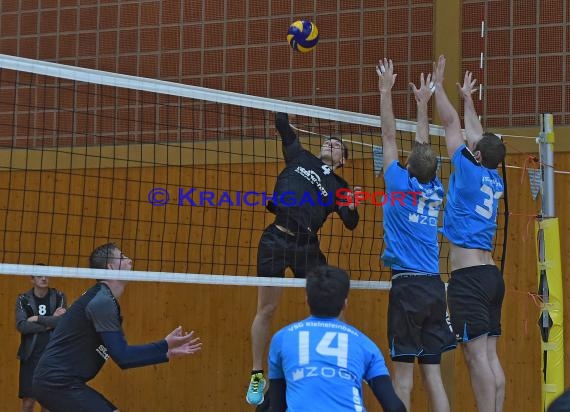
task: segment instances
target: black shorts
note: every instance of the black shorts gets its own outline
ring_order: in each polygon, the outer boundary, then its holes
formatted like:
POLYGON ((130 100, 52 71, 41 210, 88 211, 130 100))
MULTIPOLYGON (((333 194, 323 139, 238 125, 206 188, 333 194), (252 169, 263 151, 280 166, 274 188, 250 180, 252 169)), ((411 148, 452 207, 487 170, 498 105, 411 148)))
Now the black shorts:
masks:
POLYGON ((413 362, 418 357, 420 363, 439 363, 441 353, 456 347, 456 340, 447 319, 447 308, 445 296, 445 286, 438 275, 410 274, 401 273, 394 276, 389 294, 388 317, 388 337, 391 359, 398 361, 413 362), (430 358, 427 362, 422 362, 422 357, 430 358))
POLYGON ((36 399, 46 408, 51 412, 112 412, 118 409, 98 392, 88 386, 84 383, 78 382, 63 387, 59 386, 44 385, 34 381, 33 391, 35 400, 36 399))
POLYGON ((448 301, 452 326, 458 342, 465 342, 484 335, 501 336, 501 312, 505 289, 503 277, 496 265, 483 265, 464 268, 451 272, 448 288, 448 301))
POLYGON ((41 356, 41 353, 33 353, 26 361, 20 361, 19 380, 19 398, 33 398, 32 387, 32 383, 34 371, 41 356))
POLYGON ((258 276, 265 277, 284 277, 286 268, 290 267, 297 278, 305 278, 307 273, 312 269, 318 266, 326 264, 326 259, 321 251, 318 239, 316 235, 304 235, 298 236, 285 233, 278 229, 272 224, 265 229, 261 237, 259 244, 257 260, 257 270, 258 276))

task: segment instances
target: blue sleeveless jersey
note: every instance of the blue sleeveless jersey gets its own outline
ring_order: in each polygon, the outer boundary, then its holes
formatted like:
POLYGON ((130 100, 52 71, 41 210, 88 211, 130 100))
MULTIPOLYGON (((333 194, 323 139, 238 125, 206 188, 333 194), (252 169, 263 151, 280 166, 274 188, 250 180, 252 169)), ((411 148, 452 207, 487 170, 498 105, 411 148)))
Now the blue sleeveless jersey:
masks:
POLYGON ((365 411, 362 395, 362 379, 368 381, 376 377, 389 374, 383 357, 379 349, 370 339, 357 329, 335 318, 320 318, 312 316, 304 320, 291 324, 277 332, 272 339, 269 351, 269 379, 284 379, 286 383, 286 399, 289 412, 344 412, 365 411))
POLYGON ((504 184, 502 178, 495 169, 489 169, 479 164, 467 147, 463 145, 458 148, 451 159, 454 166, 454 171, 450 177, 446 206, 444 212, 444 234, 449 241, 455 245, 466 248, 477 249, 492 251, 493 247, 492 241, 496 231, 498 203, 504 192, 504 184))
POLYGON ((439 212, 444 193, 443 186, 437 178, 426 184, 422 184, 414 177, 410 177, 408 170, 401 165, 395 160, 387 168, 384 175, 386 191, 385 203, 383 204, 385 249, 382 255, 383 264, 394 269, 435 274, 439 274, 439 251, 437 225, 439 212))

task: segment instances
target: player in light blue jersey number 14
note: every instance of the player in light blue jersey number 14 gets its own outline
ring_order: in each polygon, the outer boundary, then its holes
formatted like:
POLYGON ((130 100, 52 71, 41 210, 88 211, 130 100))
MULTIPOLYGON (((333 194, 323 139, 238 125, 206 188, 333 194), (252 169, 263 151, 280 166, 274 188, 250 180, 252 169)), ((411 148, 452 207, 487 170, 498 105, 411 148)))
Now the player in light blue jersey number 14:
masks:
POLYGON ((289 325, 277 332, 271 340, 269 355, 269 392, 270 412, 365 412, 362 394, 362 381, 366 380, 385 412, 405 412, 405 407, 394 391, 384 359, 377 345, 361 332, 338 318, 345 311, 350 284, 348 274, 339 268, 328 266, 321 266, 308 274, 306 284, 307 301, 312 315, 308 318, 289 325))
POLYGON ((501 310, 505 289, 503 277, 492 258, 493 238, 496 234, 498 202, 504 191, 503 180, 496 169, 504 160, 506 150, 502 141, 496 134, 484 133, 472 99, 472 94, 477 90, 471 72, 466 72, 463 85, 457 84, 464 101, 464 111, 467 146, 463 141, 459 116, 447 97, 443 85, 445 58, 440 56, 433 78, 435 88, 436 106, 444 126, 447 149, 454 169, 449 182, 447 201, 444 213, 444 233, 450 244, 451 277, 448 288, 448 301, 452 326, 458 340, 463 343, 463 352, 470 372, 471 382, 479 412, 499 412, 503 409, 505 390, 505 377, 497 355, 497 340, 501 333, 501 310))

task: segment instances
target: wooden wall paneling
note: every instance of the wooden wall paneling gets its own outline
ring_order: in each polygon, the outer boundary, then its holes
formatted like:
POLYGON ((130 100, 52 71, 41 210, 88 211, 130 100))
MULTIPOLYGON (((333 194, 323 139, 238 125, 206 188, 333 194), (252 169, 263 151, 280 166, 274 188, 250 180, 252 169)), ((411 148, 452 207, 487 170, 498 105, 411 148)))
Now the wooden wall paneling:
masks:
MULTIPOLYGON (((250 367, 250 327, 256 304, 256 288, 137 282, 130 282, 121 303, 125 316, 125 330, 130 343, 140 343, 161 338, 179 324, 196 331, 204 342, 203 352, 189 358, 138 370, 120 371, 110 362, 92 384, 126 411, 187 408, 216 411, 249 411, 243 399, 250 367)), ((499 341, 499 352, 507 378, 506 412, 537 409, 540 397, 540 370, 539 335, 536 323, 539 311, 529 294, 537 290, 536 263, 534 245, 534 222, 529 216, 537 212, 540 203, 531 200, 526 177, 521 170, 508 169, 508 177, 511 212, 505 278, 507 290, 503 313, 503 336, 499 341)), ((0 282, 0 328, 3 332, 3 349, 0 353, 0 398, 7 409, 18 409, 17 388, 18 365, 15 355, 19 340, 14 324, 14 304, 16 295, 30 286, 25 277, 1 276, 0 282)), ((354 290, 350 293, 347 320, 373 338, 387 357, 386 326, 387 292, 354 290)), ((125 214, 136 213, 143 222, 124 224, 126 232, 155 236, 156 232, 173 243, 177 240, 174 230, 163 231, 164 223, 173 224, 171 218, 142 203, 135 208, 136 203, 147 189, 135 184, 132 189, 127 185, 125 214)), ((50 242, 36 242, 32 234, 19 238, 15 232, 6 232, 1 242, 20 242, 23 250, 35 249, 61 251, 59 243, 82 256, 78 265, 85 266, 87 256, 99 237, 69 241, 57 233, 50 242)), ((49 207, 74 213, 82 210, 95 217, 94 197, 81 195, 92 190, 79 175, 68 178, 60 174, 49 177, 64 184, 71 181, 74 195, 65 206, 63 200, 38 202, 43 211, 51 213, 49 207)), ((453 410, 472 411, 474 403, 462 354, 458 349, 453 358, 453 410)), ((274 330, 306 314, 303 289, 287 289, 273 325, 274 330)), ((568 240, 567 175, 556 175, 557 211, 560 218, 562 256, 568 256, 570 247, 568 240)), ((340 251, 337 259, 334 252, 329 254, 331 261, 354 264, 354 257, 348 258, 345 251, 347 238, 338 218, 331 223, 329 246, 340 251)), ((146 246, 140 241, 127 241, 126 253, 158 263, 164 253, 157 237, 146 246)), ((226 222, 237 217, 232 210, 221 210, 201 218, 199 211, 181 208, 178 218, 191 219, 194 225, 213 224, 214 216, 226 222)), ((115 225, 117 220, 69 217, 66 230, 72 233, 92 233, 96 224, 115 225), (81 221, 80 230, 73 226, 81 221)), ((23 196, 15 192, 2 201, 8 205, 10 226, 25 216, 42 228, 46 223, 35 222, 32 212, 16 212, 23 203, 23 196)), ((51 284, 65 291, 72 302, 92 283, 88 280, 53 279, 51 284)), ((234 167, 233 180, 238 173, 243 183, 263 181, 272 187, 272 180, 251 172, 260 165, 234 167)), ((175 260, 175 269, 188 270, 181 262, 186 252, 193 258, 206 253, 206 248, 192 247, 167 252, 168 257, 175 260)), ((428 402, 417 372, 413 402, 415 409, 424 410, 428 402)), ((243 212, 254 220, 256 231, 271 220, 269 214, 261 210, 243 212)), ((168 172, 164 168, 151 171, 115 171, 115 179, 151 174, 160 175, 168 172)), ((212 231, 193 232, 191 227, 189 235, 205 241, 221 243, 220 234, 212 231)), ((244 234, 245 221, 238 233, 251 241, 246 250, 254 257, 260 232, 254 235, 244 234)), ((358 233, 380 233, 377 224, 364 219, 358 233)), ((559 153, 556 168, 570 170, 570 155, 559 153)), ((223 244, 212 253, 224 252, 227 260, 237 258, 238 248, 224 248, 223 244)), ((77 258, 54 256, 50 259, 59 264, 77 263, 77 258)), ((365 402, 370 411, 379 411, 367 389, 365 402)), ((205 182, 213 182, 210 172, 191 170, 205 182)), ((509 156, 509 164, 524 164, 524 155, 509 156)), ((37 172, 28 172, 27 183, 40 182, 37 172)), ((23 183, 22 172, 12 172, 13 181, 23 183)), ((225 269, 222 260, 213 260, 212 268, 225 269)), ((365 209, 365 217, 377 216, 378 211, 365 209)), ((31 255, 21 253, 19 259, 24 263, 31 255)), ((6 259, 18 258, 14 253, 4 255, 6 259)), ((364 185, 373 186, 376 182, 365 180, 364 185)), ((368 240, 362 242, 363 248, 371 246, 368 240)), ((235 239, 228 239, 228 244, 237 244, 235 239)))

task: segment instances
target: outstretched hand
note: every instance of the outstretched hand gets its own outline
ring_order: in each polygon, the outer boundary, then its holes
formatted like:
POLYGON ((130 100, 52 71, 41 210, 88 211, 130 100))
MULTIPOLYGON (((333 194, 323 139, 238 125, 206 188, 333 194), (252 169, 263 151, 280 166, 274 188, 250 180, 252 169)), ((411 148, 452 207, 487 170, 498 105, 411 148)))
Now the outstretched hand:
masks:
POLYGON ((384 59, 379 61, 378 65, 376 67, 376 71, 378 75, 379 79, 379 91, 384 92, 391 91, 396 79, 397 75, 393 73, 393 64, 392 60, 384 59))
POLYGON ((427 76, 427 78, 424 77, 424 73, 421 73, 420 80, 420 88, 418 89, 414 83, 410 83, 410 87, 411 87, 415 97, 417 104, 427 104, 433 93, 436 88, 431 80, 432 75, 430 72, 427 76))
POLYGON ((434 67, 432 79, 434 86, 442 86, 443 84, 446 60, 444 55, 440 55, 437 64, 434 63, 433 67, 434 67))
POLYGON ((459 89, 460 93, 464 100, 471 99, 471 95, 478 90, 475 86, 478 80, 473 79, 473 73, 469 71, 465 71, 464 80, 463 85, 456 83, 459 89))
POLYGON ((168 345, 168 351, 167 356, 169 359, 189 355, 197 352, 201 349, 202 345, 199 337, 194 337, 194 331, 184 333, 181 326, 179 326, 168 335, 165 338, 168 345))

